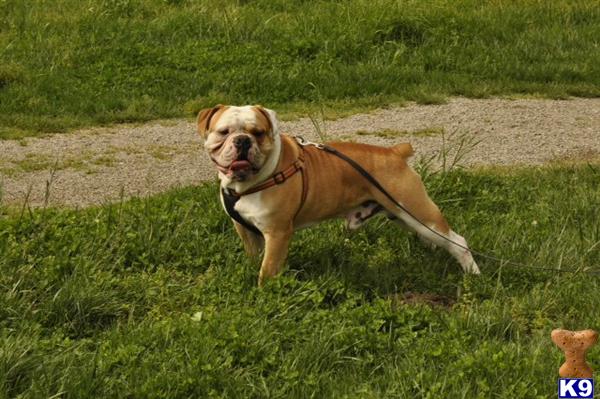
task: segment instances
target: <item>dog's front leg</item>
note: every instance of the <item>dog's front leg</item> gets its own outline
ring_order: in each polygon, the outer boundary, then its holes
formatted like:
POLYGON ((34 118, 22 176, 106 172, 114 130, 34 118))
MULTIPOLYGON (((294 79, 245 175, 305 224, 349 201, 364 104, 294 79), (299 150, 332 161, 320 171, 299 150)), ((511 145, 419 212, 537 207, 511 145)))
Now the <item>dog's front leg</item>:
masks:
POLYGON ((259 275, 258 283, 261 287, 266 281, 266 279, 273 277, 281 271, 287 257, 289 245, 293 232, 292 226, 284 230, 280 230, 267 232, 264 233, 265 243, 265 251, 259 275))
POLYGON ((234 225, 237 232, 243 243, 245 251, 249 256, 257 258, 264 246, 264 242, 263 238, 249 230, 240 224, 234 221, 234 225))

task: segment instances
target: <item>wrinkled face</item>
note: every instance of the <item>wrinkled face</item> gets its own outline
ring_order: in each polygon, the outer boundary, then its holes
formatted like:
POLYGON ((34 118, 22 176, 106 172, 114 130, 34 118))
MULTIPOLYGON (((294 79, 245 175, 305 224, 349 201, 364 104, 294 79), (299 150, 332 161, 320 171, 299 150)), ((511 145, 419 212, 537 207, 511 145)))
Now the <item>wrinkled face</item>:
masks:
POLYGON ((201 136, 205 138, 205 148, 222 176, 226 177, 233 181, 247 181, 257 174, 264 165, 274 147, 274 140, 278 133, 275 113, 260 106, 244 106, 240 107, 219 105, 213 108, 202 110, 198 117, 198 130, 201 136))

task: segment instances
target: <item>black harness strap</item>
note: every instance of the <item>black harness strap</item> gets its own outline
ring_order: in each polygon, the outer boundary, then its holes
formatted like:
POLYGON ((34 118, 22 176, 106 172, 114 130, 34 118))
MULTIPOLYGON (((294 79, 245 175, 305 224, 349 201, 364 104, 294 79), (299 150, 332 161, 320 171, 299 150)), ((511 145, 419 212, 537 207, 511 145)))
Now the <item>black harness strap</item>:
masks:
POLYGON ((234 195, 230 193, 226 190, 222 188, 221 193, 226 211, 230 217, 243 226, 254 233, 260 236, 263 236, 262 232, 254 225, 242 217, 239 212, 236 211, 234 207, 237 202, 241 197, 238 195, 234 195))
POLYGON ((300 206, 296 212, 294 219, 296 218, 303 206, 307 196, 308 190, 308 181, 304 166, 304 147, 300 145, 300 153, 295 161, 285 169, 276 173, 264 182, 240 194, 232 190, 221 188, 221 193, 225 209, 228 215, 238 223, 254 233, 262 237, 262 232, 253 224, 244 218, 239 212, 235 210, 235 205, 242 196, 250 194, 267 189, 274 186, 282 184, 299 171, 302 177, 302 190, 300 206))
MULTIPOLYGON (((316 147, 340 158, 348 163, 396 205, 406 211, 403 206, 396 201, 381 185, 378 181, 359 164, 355 161, 344 154, 338 151, 334 148, 326 145, 319 145, 316 147)), ((254 233, 262 237, 263 235, 261 231, 254 225, 242 217, 240 213, 235 210, 235 205, 240 198, 240 195, 232 194, 227 190, 222 188, 221 191, 226 212, 230 217, 243 226, 254 233)), ((303 175, 303 184, 302 205, 306 196, 305 189, 307 184, 305 175, 303 168, 299 168, 303 175)), ((284 178, 281 182, 282 184, 285 180, 284 178)), ((297 213, 301 210, 299 209, 297 213)))
MULTIPOLYGON (((322 145, 317 147, 327 152, 340 158, 349 164, 358 172, 364 177, 373 185, 383 194, 395 205, 399 207, 404 211, 414 218, 414 216, 394 198, 383 187, 376 179, 359 164, 351 158, 340 152, 334 148, 326 145, 322 145)), ((417 221, 419 220, 415 218, 417 221)))
MULTIPOLYGON (((341 159, 349 164, 383 194, 394 204, 411 216, 418 222, 421 223, 416 217, 401 204, 368 172, 358 163, 351 158, 332 147, 325 145, 317 145, 316 147, 341 159)), ((234 206, 240 198, 240 196, 231 193, 224 189, 221 189, 225 209, 229 216, 237 222, 249 230, 258 235, 263 236, 262 232, 254 225, 245 219, 235 210, 234 206)), ((305 197, 304 193, 306 183, 303 175, 303 197, 305 197)), ((448 240, 446 237, 430 229, 435 233, 448 240)), ((300 172, 304 172, 301 168, 300 172)))

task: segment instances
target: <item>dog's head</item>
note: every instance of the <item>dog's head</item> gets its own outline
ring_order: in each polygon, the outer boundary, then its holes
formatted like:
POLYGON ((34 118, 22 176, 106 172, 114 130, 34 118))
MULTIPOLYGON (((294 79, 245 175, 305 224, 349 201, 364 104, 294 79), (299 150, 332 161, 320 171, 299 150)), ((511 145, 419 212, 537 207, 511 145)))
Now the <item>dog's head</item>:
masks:
POLYGON ((198 131, 205 140, 204 146, 219 172, 221 177, 233 182, 243 182, 252 181, 266 165, 271 155, 277 148, 279 141, 279 135, 276 116, 275 112, 258 105, 254 106, 230 106, 218 105, 212 108, 200 111, 198 118, 198 131))

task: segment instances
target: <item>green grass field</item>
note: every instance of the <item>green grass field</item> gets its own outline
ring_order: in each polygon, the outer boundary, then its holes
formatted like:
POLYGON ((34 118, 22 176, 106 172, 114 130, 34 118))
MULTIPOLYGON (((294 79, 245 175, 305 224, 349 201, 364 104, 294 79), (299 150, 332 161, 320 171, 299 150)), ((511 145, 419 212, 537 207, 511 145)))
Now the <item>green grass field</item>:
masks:
MULTIPOLYGON (((0 208, 0 398, 389 398, 554 398, 557 373, 564 356, 549 340, 552 328, 600 329, 600 272, 600 239, 600 164, 516 169, 495 169, 431 173, 426 166, 420 169, 430 192, 457 231, 476 249, 532 266, 568 269, 573 272, 558 273, 478 259, 483 275, 466 277, 443 250, 432 251, 384 218, 377 218, 355 234, 344 231, 341 221, 331 221, 296 234, 285 273, 261 289, 257 288, 258 262, 247 258, 226 214, 219 207, 216 184, 186 188, 153 197, 80 210, 0 208), (406 293, 437 300, 406 304, 402 299, 406 293)), ((305 1, 301 0, 211 1, 173 0, 0 0, 0 139, 63 131, 77 127, 194 115, 200 108, 220 103, 262 103, 287 115, 320 111, 326 116, 411 100, 433 104, 451 96, 537 96, 557 98, 600 95, 600 3, 595 0, 405 0, 305 1)), ((600 344, 587 356, 593 368, 600 371, 600 344)))
POLYGON ((17 137, 83 126, 193 115, 198 109, 218 103, 261 103, 290 113, 323 107, 337 110, 367 108, 410 100, 426 103, 443 101, 446 96, 536 95, 557 98, 600 95, 600 4, 595 0, 493 0, 359 0, 337 1, 267 0, 246 1, 134 0, 1 0, 0 11, 0 137, 17 137))
MULTIPOLYGON (((405 398, 547 398, 556 396, 556 378, 563 354, 549 341, 552 328, 600 328, 600 275, 543 272, 480 260, 483 276, 464 276, 444 251, 425 249, 417 238, 383 218, 373 220, 363 229, 350 235, 337 221, 300 232, 293 241, 288 271, 262 289, 256 288, 257 265, 246 257, 228 219, 218 204, 215 184, 166 193, 153 198, 81 210, 5 210, 0 219, 0 397, 38 398, 43 397, 85 398, 136 397, 405 398), (437 295, 453 306, 405 305, 398 299, 407 291, 437 295)), ((600 166, 588 165, 519 170, 458 171, 428 176, 426 185, 457 231, 465 235, 473 247, 530 265, 583 271, 600 268, 600 209, 594 205, 600 203, 600 166)), ((599 345, 587 356, 595 370, 600 369, 599 345)))

